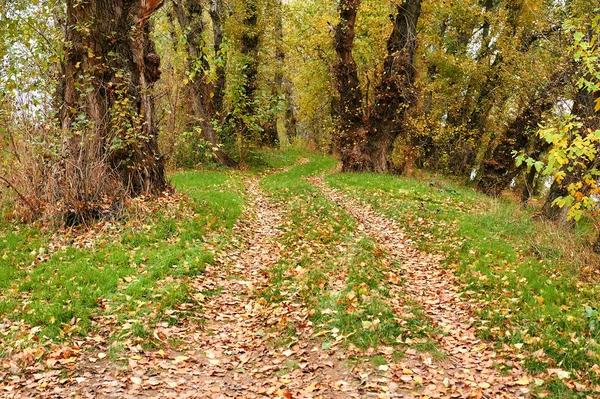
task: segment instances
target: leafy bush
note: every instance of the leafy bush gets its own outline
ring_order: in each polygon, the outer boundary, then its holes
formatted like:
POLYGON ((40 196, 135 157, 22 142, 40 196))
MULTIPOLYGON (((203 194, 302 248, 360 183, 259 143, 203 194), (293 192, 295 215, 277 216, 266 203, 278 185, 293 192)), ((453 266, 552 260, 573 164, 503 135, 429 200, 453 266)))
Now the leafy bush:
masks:
POLYGON ((173 156, 173 162, 176 168, 195 168, 200 165, 212 163, 213 158, 213 154, 215 150, 210 142, 203 138, 199 127, 195 127, 193 131, 187 131, 177 138, 175 145, 175 150, 173 156))

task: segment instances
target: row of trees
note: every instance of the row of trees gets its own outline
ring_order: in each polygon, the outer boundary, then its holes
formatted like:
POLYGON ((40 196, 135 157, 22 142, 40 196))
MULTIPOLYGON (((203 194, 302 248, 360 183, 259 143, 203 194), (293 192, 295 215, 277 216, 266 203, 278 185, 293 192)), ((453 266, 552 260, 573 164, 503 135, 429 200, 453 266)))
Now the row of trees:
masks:
POLYGON ((573 218, 595 213, 598 89, 598 11, 593 1, 475 0, 448 2, 441 0, 315 0, 297 1, 263 0, 41 0, 33 2, 5 0, 0 17, 0 93, 0 138, 4 146, 2 180, 14 190, 33 216, 54 204, 64 223, 74 223, 114 211, 125 196, 160 192, 167 188, 166 165, 191 166, 209 160, 231 168, 244 167, 253 146, 270 145, 301 139, 340 156, 345 171, 402 172, 415 166, 474 180, 478 190, 495 197, 511 187, 521 189, 523 201, 551 182, 543 212, 548 218, 560 218, 565 205, 573 218))
MULTIPOLYGON (((388 26, 383 30, 376 21, 386 21, 377 1, 341 0, 336 8, 328 11, 338 15, 338 24, 332 28, 333 51, 325 52, 326 37, 311 39, 318 50, 307 60, 305 47, 300 68, 313 67, 316 58, 322 63, 323 78, 310 87, 297 87, 308 92, 327 89, 334 93, 330 98, 331 132, 333 146, 340 154, 345 171, 401 172, 414 166, 474 180, 476 189, 495 197, 510 188, 520 188, 523 203, 550 184, 540 216, 555 220, 576 220, 586 215, 598 222, 597 156, 600 121, 598 37, 598 5, 588 1, 540 2, 525 0, 489 0, 458 2, 407 0, 390 3, 388 26)), ((293 10, 300 15, 315 15, 310 5, 303 5, 293 10)), ((303 20, 317 31, 322 20, 303 20)), ((299 117, 300 124, 312 125, 311 119, 299 117)), ((326 3, 315 0, 312 4, 327 9, 326 3)), ((303 28, 291 27, 291 31, 300 35, 303 28)))
POLYGON ((127 196, 156 194, 168 189, 165 168, 171 160, 175 166, 195 166, 200 162, 211 160, 228 167, 243 167, 252 145, 275 145, 282 130, 293 129, 293 116, 284 92, 282 6, 280 0, 229 1, 217 0, 54 0, 34 2, 11 0, 3 4, 0 17, 2 49, 1 90, 4 94, 0 113, 6 124, 0 128, 3 167, 0 174, 4 183, 14 190, 32 219, 49 212, 67 224, 75 224, 115 212, 127 196))

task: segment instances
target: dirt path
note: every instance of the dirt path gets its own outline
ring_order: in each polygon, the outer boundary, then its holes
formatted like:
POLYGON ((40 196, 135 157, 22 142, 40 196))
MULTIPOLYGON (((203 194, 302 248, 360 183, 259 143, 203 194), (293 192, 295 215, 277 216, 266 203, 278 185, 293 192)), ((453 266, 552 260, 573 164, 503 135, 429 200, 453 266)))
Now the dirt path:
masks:
MULTIPOLYGON (((373 364, 351 369, 342 349, 322 349, 305 310, 292 292, 282 292, 281 302, 268 304, 259 294, 270 284, 269 269, 275 267, 285 250, 280 243, 287 222, 284 211, 264 198, 256 178, 246 181, 248 207, 234 228, 231 243, 216 253, 214 265, 208 265, 204 273, 190 281, 190 288, 200 307, 188 303, 186 320, 173 326, 163 322, 153 333, 154 339, 164 342, 164 349, 135 346, 129 347, 115 359, 108 360, 110 350, 106 338, 87 337, 98 340, 95 352, 80 354, 77 363, 34 375, 32 381, 18 390, 1 397, 20 398, 266 398, 394 398, 514 398, 527 397, 530 380, 516 363, 500 359, 489 342, 480 341, 475 335, 470 304, 459 296, 452 275, 439 266, 439 259, 415 249, 396 224, 357 201, 325 185, 322 179, 310 179, 311 183, 321 189, 327 198, 339 205, 359 222, 359 232, 378 241, 389 256, 388 261, 400 263, 405 282, 393 275, 392 298, 398 302, 404 289, 412 300, 420 304, 433 323, 446 333, 438 337, 440 347, 447 356, 446 360, 434 361, 429 354, 413 351, 408 341, 404 359, 394 361, 391 357, 393 350, 385 353, 389 364, 374 370, 373 364), (501 361, 512 368, 510 374, 502 375, 493 367, 501 361)), ((401 307, 400 303, 391 303, 392 310, 401 307)))
POLYGON ((232 244, 216 254, 216 263, 191 283, 195 298, 202 303, 201 308, 192 310, 196 315, 180 326, 169 326, 165 323, 154 332, 154 337, 166 343, 177 341, 183 350, 148 350, 139 346, 132 348, 117 362, 98 359, 98 354, 109 350, 106 346, 89 355, 94 362, 81 360, 65 379, 58 370, 38 376, 31 386, 13 393, 8 397, 63 398, 263 398, 268 397, 299 398, 357 398, 356 384, 352 384, 353 376, 335 351, 323 351, 319 343, 311 340, 312 329, 307 322, 293 333, 288 331, 288 320, 301 321, 307 319, 306 311, 288 297, 278 304, 270 305, 256 293, 268 283, 269 276, 266 271, 279 261, 281 248, 278 239, 283 233, 278 227, 284 222, 277 208, 263 197, 256 178, 247 182, 248 203, 246 211, 234 228, 232 244), (289 345, 274 345, 282 338, 288 339, 289 345))
MULTIPOLYGON (((447 356, 447 361, 436 362, 425 356, 409 350, 405 359, 397 365, 390 365, 392 370, 403 370, 399 382, 402 388, 417 392, 424 397, 520 398, 529 396, 528 385, 534 381, 526 376, 518 363, 502 359, 496 353, 491 343, 480 340, 476 337, 473 325, 475 319, 471 310, 471 304, 459 295, 453 275, 441 266, 437 257, 418 251, 404 235, 400 226, 392 220, 382 216, 358 201, 336 190, 327 187, 322 178, 314 178, 309 181, 318 188, 332 201, 338 204, 361 224, 361 229, 382 245, 393 259, 399 263, 405 280, 404 289, 412 299, 423 307, 424 311, 434 324, 446 333, 438 339, 441 348, 447 356), (495 367, 500 362, 512 368, 510 374, 500 374, 495 367)), ((400 397, 414 397, 409 394, 405 394, 400 397)))

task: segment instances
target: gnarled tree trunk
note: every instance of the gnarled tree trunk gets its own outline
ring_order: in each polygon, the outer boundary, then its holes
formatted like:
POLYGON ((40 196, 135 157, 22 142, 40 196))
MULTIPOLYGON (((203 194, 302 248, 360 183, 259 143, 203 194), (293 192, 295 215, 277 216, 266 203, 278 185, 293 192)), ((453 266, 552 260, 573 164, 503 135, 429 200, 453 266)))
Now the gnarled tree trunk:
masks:
POLYGON ((365 161, 362 146, 365 139, 363 123, 362 104, 362 94, 358 77, 357 67, 352 54, 354 43, 356 18, 360 0, 341 0, 339 6, 340 20, 335 30, 334 45, 338 60, 334 68, 335 80, 339 97, 339 102, 337 106, 337 114, 340 124, 340 130, 335 139, 337 148, 340 152, 343 170, 360 170, 365 161))
POLYGON ((356 65, 352 56, 354 29, 359 0, 345 0, 340 2, 340 21, 335 30, 335 48, 338 60, 334 70, 340 101, 338 113, 341 131, 337 139, 337 145, 342 158, 343 170, 350 171, 363 171, 388 172, 392 166, 390 158, 394 141, 404 130, 404 123, 407 109, 415 103, 417 98, 414 83, 414 58, 416 47, 416 28, 421 8, 421 0, 407 0, 404 4, 397 6, 397 14, 392 16, 393 30, 387 42, 387 51, 381 83, 375 89, 375 99, 373 108, 366 118, 362 111, 362 95, 358 78, 356 65))
MULTIPOLYGON (((98 172, 117 177, 127 193, 133 195, 161 192, 167 186, 164 170, 164 162, 158 150, 158 133, 153 122, 153 102, 150 90, 153 83, 160 78, 160 57, 156 54, 153 42, 149 38, 149 27, 148 20, 152 13, 162 5, 162 0, 87 0, 81 1, 67 0, 66 50, 62 93, 65 112, 61 113, 61 123, 64 131, 65 175, 71 187, 78 187, 75 201, 88 202, 89 180, 94 174, 84 172, 107 163, 109 170, 98 172)), ((107 187, 105 194, 96 191, 96 195, 114 196, 113 187, 107 187)))
POLYGON ((397 6, 396 18, 392 18, 393 30, 387 42, 387 54, 384 64, 382 80, 375 90, 375 101, 374 108, 369 115, 369 122, 368 151, 370 155, 371 163, 370 169, 377 172, 386 172, 392 168, 390 157, 395 138, 405 131, 405 119, 408 109, 416 103, 417 99, 416 87, 414 83, 415 77, 414 59, 417 45, 417 24, 421 9, 421 0, 408 0, 401 5, 397 6))

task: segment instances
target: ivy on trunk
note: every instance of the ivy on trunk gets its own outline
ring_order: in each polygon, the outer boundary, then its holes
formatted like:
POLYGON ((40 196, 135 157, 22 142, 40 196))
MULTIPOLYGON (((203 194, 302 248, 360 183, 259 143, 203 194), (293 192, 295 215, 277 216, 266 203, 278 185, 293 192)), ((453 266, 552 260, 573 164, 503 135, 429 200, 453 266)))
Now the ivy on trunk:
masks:
MULTIPOLYGON (((126 194, 133 195, 159 193, 167 187, 164 169, 164 161, 158 150, 158 135, 153 118, 153 99, 151 93, 152 84, 160 78, 160 59, 149 36, 149 18, 163 3, 159 0, 89 0, 85 1, 67 0, 66 52, 64 66, 64 82, 60 83, 64 109, 59 114, 64 133, 63 150, 65 160, 62 164, 67 187, 73 188, 72 202, 87 204, 107 197, 113 198, 116 185, 120 185, 126 194), (92 195, 89 188, 91 183, 102 186, 103 182, 90 182, 93 178, 106 180, 103 190, 96 190, 92 195)), ((75 214, 90 212, 88 205, 83 205, 78 209, 72 210, 75 214)))
POLYGON ((421 0, 409 0, 397 6, 396 15, 391 15, 393 29, 387 41, 387 54, 380 84, 376 87, 374 104, 370 112, 364 114, 363 99, 356 64, 352 55, 358 6, 359 0, 344 0, 339 3, 340 21, 335 30, 334 45, 338 60, 334 68, 334 74, 340 99, 338 107, 338 116, 340 120, 340 131, 335 142, 341 155, 343 171, 364 171, 387 172, 392 169, 391 154, 395 139, 405 131, 405 119, 408 109, 415 104, 417 97, 414 82, 415 73, 414 62, 416 47, 416 28, 421 8, 421 0))

